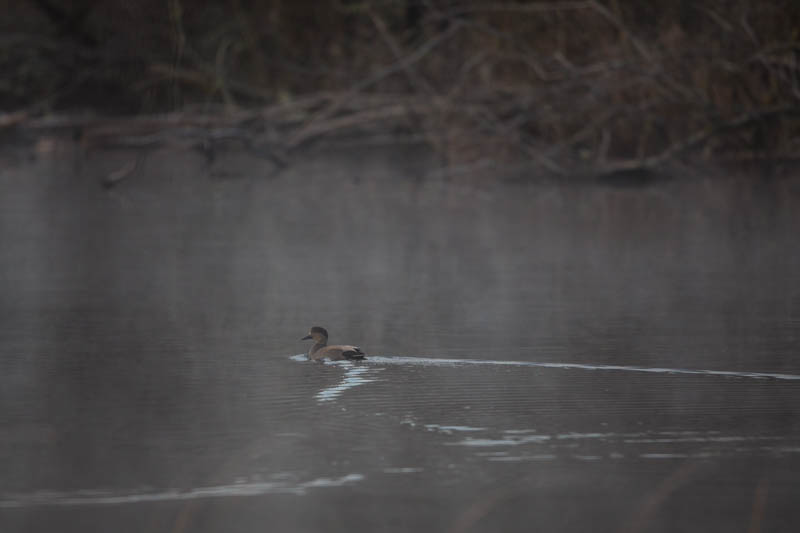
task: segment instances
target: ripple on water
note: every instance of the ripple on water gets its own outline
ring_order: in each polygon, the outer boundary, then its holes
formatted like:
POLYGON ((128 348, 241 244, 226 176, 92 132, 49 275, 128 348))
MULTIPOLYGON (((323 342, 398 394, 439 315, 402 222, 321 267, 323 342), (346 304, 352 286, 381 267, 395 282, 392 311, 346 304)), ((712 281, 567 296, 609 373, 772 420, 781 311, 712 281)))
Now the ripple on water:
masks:
MULTIPOLYGON (((727 395, 742 393, 741 387, 772 388, 770 380, 800 380, 798 375, 745 372, 490 360, 444 359, 417 357, 372 356, 364 362, 327 362, 345 370, 339 382, 317 392, 314 398, 321 403, 336 400, 352 388, 377 381, 375 373, 387 370, 386 386, 370 389, 367 403, 383 420, 392 420, 413 430, 460 438, 436 442, 441 446, 458 446, 489 461, 505 462, 568 459, 583 461, 634 459, 667 459, 728 456, 734 454, 768 453, 785 455, 797 453, 800 436, 756 433, 740 433, 735 429, 659 430, 658 426, 640 431, 584 431, 596 427, 595 411, 605 418, 618 418, 629 424, 646 415, 653 406, 661 406, 671 425, 680 424, 687 415, 714 411, 715 405, 695 398, 693 402, 671 403, 674 388, 697 387, 701 394, 711 394, 708 383, 673 381, 672 375, 706 376, 720 378, 738 378, 745 381, 718 379, 713 384, 727 395), (585 372, 561 380, 549 373, 507 372, 508 367, 547 368, 578 371, 595 370, 615 371, 602 379, 585 372), (655 381, 629 380, 624 372, 650 373, 655 381), (527 423, 550 427, 551 431, 532 429, 527 423), (494 367, 498 373, 490 374, 479 366, 494 367), (429 366, 422 374, 412 369, 429 366), (456 373, 448 369, 464 368, 456 373)), ((404 473, 405 467, 384 466, 383 473, 404 473)), ((752 402, 751 409, 761 409, 761 402, 752 402)), ((306 356, 293 356, 292 360, 305 361, 306 356)), ((359 423, 371 425, 361 417, 359 423)))
POLYGON ((342 365, 346 370, 340 382, 332 386, 319 391, 315 396, 316 400, 320 402, 326 402, 335 400, 348 390, 377 380, 368 376, 374 375, 382 369, 376 369, 364 366, 357 366, 352 363, 347 362, 342 365))
POLYGON ((169 489, 150 492, 117 492, 94 490, 88 490, 67 492, 41 491, 25 494, 9 494, 0 496, 0 508, 17 508, 39 506, 82 506, 113 505, 148 502, 163 502, 228 497, 257 496, 269 494, 287 494, 304 495, 308 489, 340 487, 364 480, 364 475, 356 473, 352 473, 336 478, 318 478, 299 483, 293 483, 286 481, 256 482, 201 487, 188 490, 169 489))
POLYGON ((794 436, 754 435, 722 435, 717 431, 661 431, 629 433, 593 433, 533 434, 517 430, 501 431, 501 436, 481 438, 467 437, 458 441, 445 442, 445 445, 494 450, 475 453, 492 461, 506 462, 553 459, 564 457, 586 461, 632 457, 644 459, 708 458, 762 452, 783 455, 800 452, 800 447, 792 446, 800 437, 794 436), (510 454, 507 449, 526 446, 533 450, 544 448, 549 452, 556 451, 562 454, 546 453, 510 454), (749 447, 718 446, 731 443, 750 443, 749 447), (581 453, 576 450, 584 449, 592 453, 581 453), (703 444, 699 450, 693 444, 703 444), (662 450, 665 445, 671 450, 662 450))
POLYGON ((427 430, 432 431, 436 431, 441 433, 450 434, 457 432, 471 432, 484 431, 488 428, 482 427, 476 427, 457 425, 424 424, 424 426, 427 430))
POLYGON ((515 366, 578 370, 598 370, 644 373, 703 375, 763 379, 800 380, 800 375, 782 373, 748 372, 717 370, 647 367, 616 365, 601 365, 523 361, 486 360, 476 359, 458 359, 394 356, 371 356, 366 361, 373 364, 440 366, 484 365, 505 366, 515 366))
POLYGON ((418 467, 388 467, 383 469, 383 472, 389 474, 397 474, 414 473, 423 472, 425 469, 418 467))

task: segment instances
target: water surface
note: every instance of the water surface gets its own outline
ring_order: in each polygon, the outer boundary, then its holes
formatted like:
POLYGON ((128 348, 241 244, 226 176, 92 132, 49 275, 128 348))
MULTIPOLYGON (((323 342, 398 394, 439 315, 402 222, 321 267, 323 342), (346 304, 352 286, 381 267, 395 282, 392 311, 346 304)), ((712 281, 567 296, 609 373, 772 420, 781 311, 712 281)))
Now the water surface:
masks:
POLYGON ((200 154, 170 150, 150 154, 138 172, 106 191, 100 181, 135 156, 125 152, 79 153, 66 146, 48 157, 0 159, 0 464, 0 530, 5 531, 354 531, 788 531, 800 521, 796 503, 800 488, 800 360, 796 357, 800 327, 800 185, 791 180, 678 179, 642 189, 497 183, 491 176, 443 180, 428 155, 413 146, 313 152, 283 172, 236 152, 222 153, 210 167, 200 154), (324 325, 336 341, 358 344, 373 357, 362 363, 315 364, 304 360, 299 340, 311 325, 324 325))

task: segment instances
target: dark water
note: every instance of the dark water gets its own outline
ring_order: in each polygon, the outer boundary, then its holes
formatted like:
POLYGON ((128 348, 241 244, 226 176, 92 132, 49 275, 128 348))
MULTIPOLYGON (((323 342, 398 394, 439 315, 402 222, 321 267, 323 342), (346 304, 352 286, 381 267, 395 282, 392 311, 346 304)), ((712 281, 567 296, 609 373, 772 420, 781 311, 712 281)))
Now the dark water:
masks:
POLYGON ((277 176, 266 162, 226 153, 209 168, 200 155, 173 151, 151 154, 137 173, 107 191, 98 184, 109 173, 129 163, 132 154, 107 152, 81 156, 66 148, 36 160, 0 159, 0 526, 2 532, 509 531, 793 532, 800 521, 800 360, 797 355, 800 332, 800 181, 679 180, 644 189, 500 185, 491 179, 430 178, 431 160, 415 149, 401 147, 312 154, 277 176), (294 357, 308 347, 298 341, 312 324, 327 326, 334 342, 356 343, 373 356, 368 362, 319 365, 294 357))

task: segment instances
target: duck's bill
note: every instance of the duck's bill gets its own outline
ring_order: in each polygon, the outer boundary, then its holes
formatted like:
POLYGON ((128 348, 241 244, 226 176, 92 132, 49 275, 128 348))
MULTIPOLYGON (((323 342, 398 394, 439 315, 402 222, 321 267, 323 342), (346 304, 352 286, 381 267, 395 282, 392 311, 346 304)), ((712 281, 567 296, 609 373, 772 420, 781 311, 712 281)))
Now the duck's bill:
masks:
POLYGON ((301 340, 307 340, 312 339, 312 336, 310 335, 308 335, 306 336, 299 340, 303 341, 301 340))

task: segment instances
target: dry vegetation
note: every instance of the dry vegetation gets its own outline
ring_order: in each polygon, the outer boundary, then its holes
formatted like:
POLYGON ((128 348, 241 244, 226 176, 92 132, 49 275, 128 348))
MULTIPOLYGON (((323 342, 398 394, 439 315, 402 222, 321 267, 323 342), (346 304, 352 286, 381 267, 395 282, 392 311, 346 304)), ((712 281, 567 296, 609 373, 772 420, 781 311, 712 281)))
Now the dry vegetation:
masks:
POLYGON ((35 128, 50 128, 65 122, 47 118, 51 112, 91 108, 102 112, 146 115, 136 120, 83 124, 94 142, 161 143, 170 138, 203 145, 233 138, 280 161, 297 148, 322 137, 354 132, 413 134, 426 139, 450 164, 477 165, 502 161, 525 161, 557 175, 593 169, 651 168, 688 155, 719 158, 793 158, 800 154, 800 4, 795 1, 713 0, 655 2, 608 0, 565 1, 389 0, 321 0, 304 2, 240 0, 75 0, 0 0, 0 66, 6 74, 0 84, 0 128, 21 124, 35 128))

